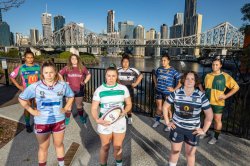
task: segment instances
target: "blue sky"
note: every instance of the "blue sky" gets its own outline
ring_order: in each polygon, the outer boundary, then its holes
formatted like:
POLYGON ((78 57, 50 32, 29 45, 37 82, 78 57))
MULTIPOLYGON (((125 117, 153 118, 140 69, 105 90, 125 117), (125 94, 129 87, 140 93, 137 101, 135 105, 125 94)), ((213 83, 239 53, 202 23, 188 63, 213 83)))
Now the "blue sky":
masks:
MULTIPOLYGON (((6 12, 3 12, 3 20, 9 24, 12 32, 20 32, 28 35, 31 28, 38 28, 41 35, 42 24, 41 26, 41 14, 45 11, 47 3, 48 8, 48 12, 54 16, 59 14, 65 16, 66 20, 66 23, 73 22, 83 22, 87 28, 95 32, 102 32, 106 27, 106 23, 107 11, 111 9, 115 10, 115 16, 116 30, 119 21, 124 21, 129 20, 134 21, 135 25, 141 24, 148 30, 153 27, 159 32, 160 25, 164 23, 170 26, 173 24, 173 18, 176 12, 184 12, 185 0, 27 0, 18 8, 13 8, 6 12)), ((202 31, 207 30, 223 22, 227 21, 239 28, 243 22, 241 19, 242 15, 240 9, 244 4, 249 3, 249 0, 198 0, 197 7, 197 13, 203 14, 203 20, 202 31)))

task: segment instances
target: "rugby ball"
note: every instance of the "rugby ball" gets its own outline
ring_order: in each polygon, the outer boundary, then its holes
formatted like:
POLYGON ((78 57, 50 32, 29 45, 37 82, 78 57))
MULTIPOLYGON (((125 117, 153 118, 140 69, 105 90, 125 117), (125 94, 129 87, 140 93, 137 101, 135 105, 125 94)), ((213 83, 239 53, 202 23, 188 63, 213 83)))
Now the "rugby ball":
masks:
POLYGON ((121 113, 122 113, 122 111, 121 107, 116 107, 112 108, 109 110, 102 116, 103 120, 108 121, 112 124, 112 123, 116 122, 119 118, 121 113))

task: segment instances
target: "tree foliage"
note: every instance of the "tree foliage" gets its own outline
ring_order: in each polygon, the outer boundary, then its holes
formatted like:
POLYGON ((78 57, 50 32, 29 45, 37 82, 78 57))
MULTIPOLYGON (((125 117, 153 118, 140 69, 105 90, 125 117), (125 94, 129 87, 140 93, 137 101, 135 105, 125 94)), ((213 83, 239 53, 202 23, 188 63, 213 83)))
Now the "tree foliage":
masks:
POLYGON ((0 0, 0 10, 6 11, 14 7, 18 7, 22 4, 23 4, 25 0, 0 0))
POLYGON ((243 14, 242 20, 245 22, 250 22, 250 3, 245 4, 241 9, 241 13, 243 14))

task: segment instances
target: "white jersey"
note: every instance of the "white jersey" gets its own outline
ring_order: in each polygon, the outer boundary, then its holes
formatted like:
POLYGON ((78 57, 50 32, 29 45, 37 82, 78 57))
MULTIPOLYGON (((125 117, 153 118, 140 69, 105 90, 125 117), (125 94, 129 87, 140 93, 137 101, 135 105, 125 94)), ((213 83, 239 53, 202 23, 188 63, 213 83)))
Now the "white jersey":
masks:
POLYGON ((126 86, 117 83, 113 86, 109 86, 103 83, 103 84, 96 89, 93 96, 93 100, 101 102, 100 103, 100 111, 101 115, 112 108, 119 106, 119 107, 124 108, 124 104, 125 98, 130 97, 129 91, 128 90, 126 86))

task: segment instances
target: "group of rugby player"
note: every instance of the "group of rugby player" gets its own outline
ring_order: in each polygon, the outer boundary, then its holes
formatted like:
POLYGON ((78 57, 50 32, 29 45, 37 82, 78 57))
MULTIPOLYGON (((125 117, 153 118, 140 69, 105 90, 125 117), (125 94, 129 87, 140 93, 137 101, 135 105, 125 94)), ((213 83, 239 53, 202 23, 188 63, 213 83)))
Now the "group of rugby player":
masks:
MULTIPOLYGON (((239 86, 231 76, 226 73, 221 71, 222 63, 220 59, 215 59, 212 64, 212 72, 206 75, 204 82, 205 94, 196 73, 192 71, 187 72, 181 77, 180 73, 170 66, 170 57, 166 54, 161 57, 162 66, 155 70, 153 78, 156 91, 156 104, 157 106, 154 127, 159 126, 162 115, 166 123, 165 131, 170 131, 171 148, 171 152, 169 160, 169 165, 173 166, 177 164, 183 141, 185 142, 185 150, 188 165, 194 165, 196 148, 198 144, 200 136, 204 136, 209 128, 214 117, 214 122, 215 133, 208 143, 213 144, 217 142, 222 126, 221 118, 226 99, 231 96, 239 90, 239 86), (202 110, 205 115, 204 124, 202 129, 200 123, 200 115, 202 110), (230 90, 227 94, 223 94, 228 87, 230 90), (174 108, 174 111, 170 109, 172 104, 174 108)), ((64 144, 63 144, 65 125, 69 124, 73 102, 75 102, 79 117, 81 123, 86 124, 88 116, 83 107, 84 87, 90 80, 91 76, 87 68, 83 65, 79 56, 74 54, 69 57, 67 65, 63 69, 58 72, 54 63, 50 61, 45 61, 41 67, 34 62, 34 54, 28 50, 24 55, 25 63, 19 66, 10 74, 10 78, 17 88, 22 91, 19 97, 19 102, 24 108, 24 114, 26 126, 26 131, 30 133, 33 129, 30 124, 30 114, 34 116, 34 131, 39 144, 38 157, 39 166, 46 166, 49 144, 50 146, 50 136, 52 135, 59 166, 64 166, 64 144), (19 84, 15 77, 21 76, 22 84, 19 84), (66 97, 66 103, 63 105, 64 97, 66 97)), ((114 107, 120 106, 123 111, 120 115, 127 115, 128 119, 128 124, 132 124, 132 103, 134 95, 134 89, 141 81, 143 77, 141 73, 136 69, 130 67, 130 62, 129 55, 125 54, 122 58, 120 67, 111 64, 105 71, 105 82, 95 90, 92 101, 91 112, 93 118, 96 122, 101 144, 99 159, 100 165, 104 166, 107 165, 108 154, 111 142, 113 145, 113 151, 117 166, 122 166, 122 146, 126 131, 126 118, 124 117, 112 124, 102 118, 103 114, 114 107)))

